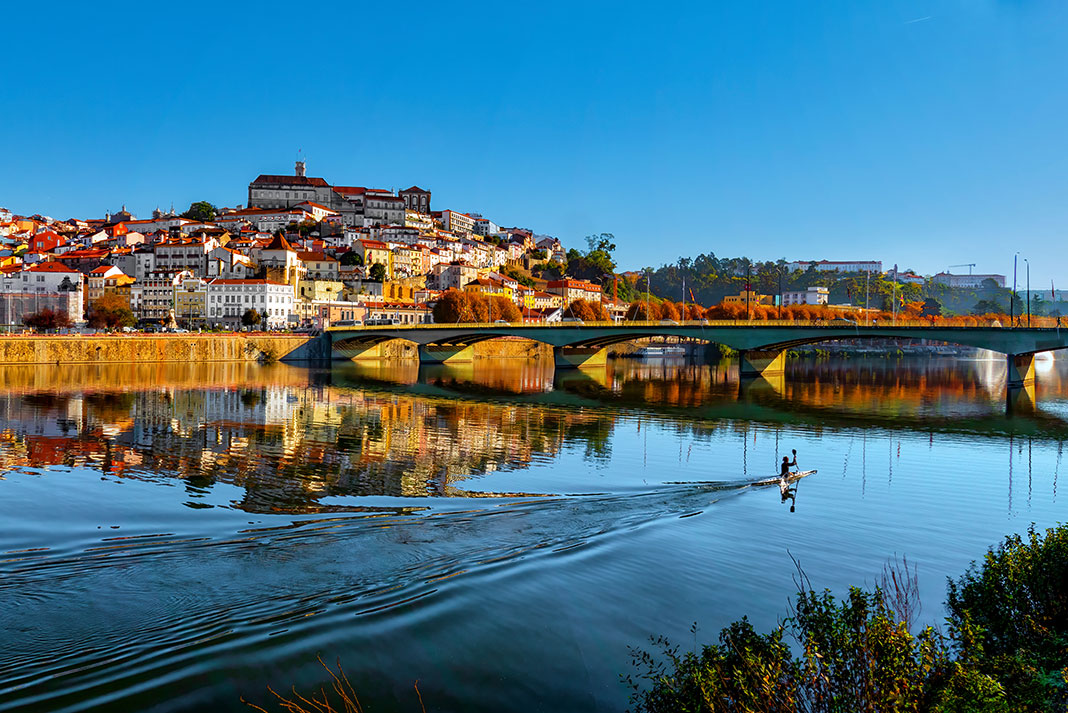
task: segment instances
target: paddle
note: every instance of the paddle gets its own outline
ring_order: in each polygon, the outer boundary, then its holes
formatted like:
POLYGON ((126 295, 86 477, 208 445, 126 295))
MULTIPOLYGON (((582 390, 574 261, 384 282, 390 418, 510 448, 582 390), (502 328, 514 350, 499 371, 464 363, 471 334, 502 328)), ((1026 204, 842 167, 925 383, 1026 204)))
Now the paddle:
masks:
MULTIPOLYGON (((790 512, 795 512, 796 498, 797 492, 801 478, 800 477, 794 486, 794 495, 791 501, 790 512)), ((797 453, 796 449, 792 449, 793 459, 795 468, 799 473, 799 466, 797 466, 797 453)))

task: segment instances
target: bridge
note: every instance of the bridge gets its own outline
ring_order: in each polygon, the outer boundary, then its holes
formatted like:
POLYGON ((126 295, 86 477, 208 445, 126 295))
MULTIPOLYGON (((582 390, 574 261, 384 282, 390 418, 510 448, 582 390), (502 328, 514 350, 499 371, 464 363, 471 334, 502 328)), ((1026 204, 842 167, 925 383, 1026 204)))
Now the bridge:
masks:
POLYGON ((725 345, 739 352, 740 373, 744 378, 783 374, 786 350, 797 346, 842 339, 921 339, 989 350, 1007 355, 1009 389, 1033 386, 1035 379, 1035 353, 1068 348, 1068 329, 941 326, 923 322, 869 325, 836 322, 831 324, 778 321, 744 322, 703 320, 699 322, 621 322, 433 324, 348 327, 334 327, 327 330, 335 358, 347 359, 378 358, 380 345, 390 340, 404 340, 417 344, 420 363, 454 363, 472 360, 475 343, 505 337, 520 337, 552 346, 557 369, 606 365, 608 345, 651 337, 675 337, 725 345))

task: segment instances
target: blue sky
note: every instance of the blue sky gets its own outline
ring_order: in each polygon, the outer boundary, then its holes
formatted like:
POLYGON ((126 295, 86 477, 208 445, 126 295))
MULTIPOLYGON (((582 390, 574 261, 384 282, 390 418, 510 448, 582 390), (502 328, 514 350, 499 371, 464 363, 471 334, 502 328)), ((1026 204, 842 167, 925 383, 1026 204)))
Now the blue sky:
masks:
POLYGON ((135 215, 204 198, 218 205, 245 203, 247 183, 259 173, 288 173, 301 149, 311 174, 339 184, 402 188, 415 183, 433 191, 433 207, 480 212, 501 224, 527 226, 577 246, 588 233, 614 232, 622 269, 655 265, 702 252, 767 259, 879 259, 930 274, 955 263, 977 263, 976 272, 1011 272, 1014 252, 1030 258, 1032 286, 1068 285, 1068 153, 1068 4, 1057 0, 913 0, 632 3, 362 4, 296 6, 289 3, 18 3, 6 9, 9 48, 0 62, 8 101, 0 123, 7 159, 0 170, 0 204, 16 212, 92 217, 126 204, 135 215))

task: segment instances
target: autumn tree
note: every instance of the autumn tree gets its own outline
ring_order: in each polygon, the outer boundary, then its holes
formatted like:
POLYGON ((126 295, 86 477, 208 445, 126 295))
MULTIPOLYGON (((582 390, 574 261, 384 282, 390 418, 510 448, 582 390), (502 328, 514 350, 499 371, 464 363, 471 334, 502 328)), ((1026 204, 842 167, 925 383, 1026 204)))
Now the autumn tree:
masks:
POLYGON ((470 293, 454 289, 448 289, 434 306, 432 312, 433 318, 436 323, 448 323, 471 322, 477 321, 471 305, 470 293))
POLYGON ((660 318, 676 321, 680 320, 680 315, 678 307, 673 303, 665 299, 660 306, 660 318))
POLYGON ((23 322, 26 326, 39 332, 50 331, 58 329, 71 327, 72 323, 67 313, 49 308, 44 308, 36 312, 23 317, 23 322))
POLYGON ((570 303, 565 311, 565 316, 586 321, 609 321, 610 317, 602 304, 595 302, 591 302, 584 299, 579 299, 570 303))
POLYGON ((632 303, 625 316, 625 319, 631 321, 656 320, 661 319, 661 314, 660 305, 643 300, 632 303))
POLYGON ((497 295, 491 297, 487 300, 488 304, 488 321, 492 321, 503 320, 509 322, 517 322, 521 321, 522 317, 519 309, 512 300, 504 296, 497 295))
POLYGON ((93 302, 87 315, 88 325, 93 328, 115 330, 124 327, 130 327, 136 324, 136 319, 126 300, 115 294, 106 294, 93 302))

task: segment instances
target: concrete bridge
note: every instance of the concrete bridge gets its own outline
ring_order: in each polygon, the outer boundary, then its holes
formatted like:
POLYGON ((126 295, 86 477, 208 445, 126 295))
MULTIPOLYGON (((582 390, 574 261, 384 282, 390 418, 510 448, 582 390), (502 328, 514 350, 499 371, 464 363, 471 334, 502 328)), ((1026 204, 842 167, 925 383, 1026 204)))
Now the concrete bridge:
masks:
POLYGON ((558 369, 605 365, 608 345, 649 337, 677 337, 725 345, 738 351, 741 376, 746 377, 769 376, 783 373, 786 350, 801 345, 844 339, 922 339, 990 350, 1007 355, 1009 388, 1020 388, 1035 384, 1034 356, 1038 352, 1068 348, 1068 329, 933 326, 925 322, 871 325, 843 324, 841 319, 832 324, 763 321, 759 322, 707 321, 696 322, 546 323, 434 324, 330 328, 327 332, 335 359, 379 358, 381 344, 395 339, 416 343, 421 363, 453 363, 473 360, 473 344, 502 337, 518 337, 552 345, 558 369))

